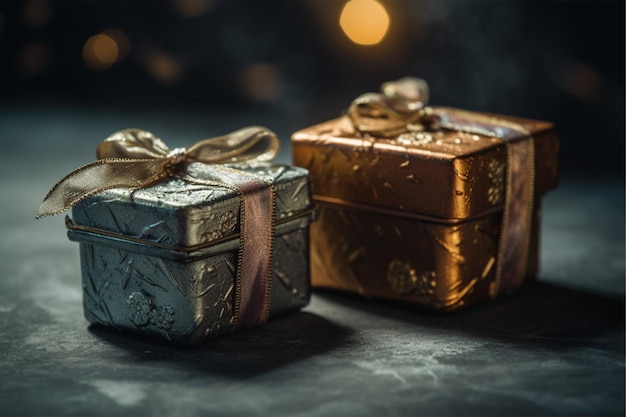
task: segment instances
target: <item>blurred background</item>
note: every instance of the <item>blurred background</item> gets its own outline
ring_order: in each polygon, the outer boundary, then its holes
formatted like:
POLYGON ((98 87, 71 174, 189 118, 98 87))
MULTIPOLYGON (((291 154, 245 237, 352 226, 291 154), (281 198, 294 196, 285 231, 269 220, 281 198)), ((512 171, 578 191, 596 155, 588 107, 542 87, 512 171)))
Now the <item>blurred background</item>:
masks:
MULTIPOLYGON (((387 1, 383 0, 263 1, 164 0, 160 1, 46 1, 0 2, 0 118, 3 146, 17 148, 34 145, 30 140, 15 140, 29 129, 37 129, 36 145, 50 151, 60 142, 85 144, 90 149, 111 132, 131 125, 154 131, 172 145, 187 144, 210 134, 219 134, 250 124, 264 124, 279 133, 288 152, 288 138, 294 130, 338 116, 356 95, 377 90, 381 82, 409 75, 425 78, 431 86, 431 103, 553 121, 559 129, 562 143, 561 165, 564 175, 622 177, 624 172, 624 1, 387 1)), ((90 152, 80 163, 94 159, 90 152)))
POLYGON ((0 359, 0 415, 198 415, 202 414, 343 415, 624 415, 624 303, 625 281, 624 151, 625 1, 357 0, 240 1, 232 0, 91 1, 0 1, 0 359), (429 81, 432 104, 554 121, 561 139, 561 187, 543 198, 540 282, 512 297, 454 316, 435 317, 412 310, 336 297, 316 291, 307 311, 282 325, 224 340, 206 350, 181 350, 133 341, 88 327, 82 316, 79 248, 67 239, 62 215, 34 221, 36 211, 49 188, 71 170, 94 160, 97 143, 119 129, 135 127, 151 130, 174 148, 250 125, 265 125, 278 133, 284 145, 277 162, 290 162, 289 136, 298 129, 339 116, 355 97, 408 74, 429 81))

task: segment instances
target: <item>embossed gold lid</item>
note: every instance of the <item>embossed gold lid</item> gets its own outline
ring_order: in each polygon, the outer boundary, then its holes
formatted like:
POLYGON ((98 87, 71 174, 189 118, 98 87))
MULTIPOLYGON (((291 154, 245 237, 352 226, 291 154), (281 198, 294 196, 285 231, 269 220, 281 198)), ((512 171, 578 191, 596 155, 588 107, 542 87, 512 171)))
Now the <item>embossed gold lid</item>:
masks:
MULTIPOLYGON (((480 134, 446 130, 432 130, 406 131, 391 137, 357 131, 348 115, 295 132, 292 137, 294 165, 308 167, 313 179, 312 189, 315 200, 348 204, 365 205, 373 208, 390 209, 447 220, 465 219, 502 209, 505 179, 506 145, 501 139, 480 134)), ((535 166, 536 186, 535 195, 537 199, 547 191, 556 187, 558 182, 557 168, 558 140, 552 123, 506 116, 488 115, 508 123, 515 123, 528 130, 535 140, 536 162, 535 166)), ((434 107, 435 110, 456 111, 448 108, 434 107)), ((484 113, 463 112, 484 117, 484 113)))

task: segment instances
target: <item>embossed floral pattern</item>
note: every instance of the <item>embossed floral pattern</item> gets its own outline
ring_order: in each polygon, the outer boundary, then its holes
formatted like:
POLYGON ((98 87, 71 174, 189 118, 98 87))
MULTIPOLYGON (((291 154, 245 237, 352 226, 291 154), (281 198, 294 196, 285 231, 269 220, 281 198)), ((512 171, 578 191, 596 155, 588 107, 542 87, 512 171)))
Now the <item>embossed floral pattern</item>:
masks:
POLYGON ((394 260, 388 265, 387 278, 391 286, 392 290, 402 295, 408 295, 412 293, 413 284, 416 280, 416 273, 409 263, 399 260, 394 260))
POLYGON ((171 328, 174 321, 175 312, 172 306, 168 305, 161 307, 154 307, 149 297, 141 292, 133 292, 128 298, 127 302, 129 309, 129 316, 131 321, 138 327, 145 326, 149 324, 155 325, 159 328, 167 330, 171 328))
POLYGON ((491 180, 491 185, 488 191, 488 201, 493 205, 497 205, 503 201, 504 193, 504 164, 494 159, 489 162, 488 169, 488 175, 491 180))
POLYGON ((216 229, 202 235, 202 242, 213 241, 221 238, 231 233, 235 230, 237 223, 237 217, 233 211, 229 211, 221 215, 218 225, 216 229))
POLYGON ((225 235, 231 232, 235 229, 237 222, 236 214, 232 211, 228 211, 221 216, 218 227, 220 232, 225 235))
POLYGON ((413 293, 417 295, 423 296, 427 296, 433 294, 435 286, 436 286, 435 273, 434 271, 426 271, 418 276, 413 289, 413 293))
POLYGON ((418 275, 412 266, 407 262, 399 260, 394 260, 389 264, 387 272, 387 279, 390 284, 392 290, 401 295, 407 296, 411 295, 428 296, 434 293, 434 289, 436 285, 435 275, 435 271, 427 271, 418 275))
POLYGON ((202 241, 211 241, 216 240, 222 237, 222 234, 218 231, 220 230, 214 230, 212 231, 204 234, 203 237, 202 241))
POLYGON ((166 330, 170 329, 174 320, 174 311, 171 305, 167 305, 162 307, 158 307, 152 310, 150 318, 150 323, 158 327, 166 330))
POLYGON ((127 301, 131 321, 137 326, 143 326, 148 324, 150 318, 151 306, 150 301, 145 295, 140 292, 133 292, 129 297, 127 301))

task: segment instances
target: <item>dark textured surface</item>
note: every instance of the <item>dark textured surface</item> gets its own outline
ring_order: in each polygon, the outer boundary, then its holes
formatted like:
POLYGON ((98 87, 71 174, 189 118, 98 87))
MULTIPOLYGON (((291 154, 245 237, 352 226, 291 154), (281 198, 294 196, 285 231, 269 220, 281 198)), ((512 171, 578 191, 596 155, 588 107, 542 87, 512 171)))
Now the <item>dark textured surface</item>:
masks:
MULTIPOLYGON (((130 122, 125 116, 79 112, 72 115, 51 111, 26 113, 5 108, 0 114, 0 140, 5 150, 0 168, 1 276, 0 283, 0 415, 304 415, 624 415, 624 188, 622 179, 564 178, 560 189, 545 198, 542 235, 542 269, 538 282, 509 297, 456 314, 434 316, 412 308, 372 302, 340 294, 316 292, 305 311, 273 321, 264 326, 196 348, 186 348, 140 339, 90 325, 83 319, 78 246, 66 239, 62 216, 33 221, 36 208, 50 185, 70 170, 91 160, 96 143, 115 130, 133 125, 153 130, 172 146, 183 146, 201 138, 241 127, 237 120, 228 120, 229 126, 215 128, 215 121, 195 122, 193 116, 176 119, 136 113, 130 122)), ((279 134, 285 140, 296 121, 285 121, 279 134)), ((289 152, 285 148, 278 162, 288 162, 289 152)))

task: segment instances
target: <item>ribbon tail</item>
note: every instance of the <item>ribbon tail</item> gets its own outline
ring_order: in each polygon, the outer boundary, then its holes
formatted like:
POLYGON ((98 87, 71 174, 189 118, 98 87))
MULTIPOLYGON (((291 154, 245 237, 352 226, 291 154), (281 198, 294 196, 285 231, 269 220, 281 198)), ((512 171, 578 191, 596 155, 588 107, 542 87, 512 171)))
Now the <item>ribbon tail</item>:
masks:
POLYGON ((161 159, 123 159, 111 158, 99 160, 83 166, 73 171, 60 180, 48 193, 41 204, 36 215, 37 218, 58 214, 68 209, 89 197, 108 189, 117 188, 126 188, 135 189, 147 186, 162 179, 163 175, 165 160, 161 159))

